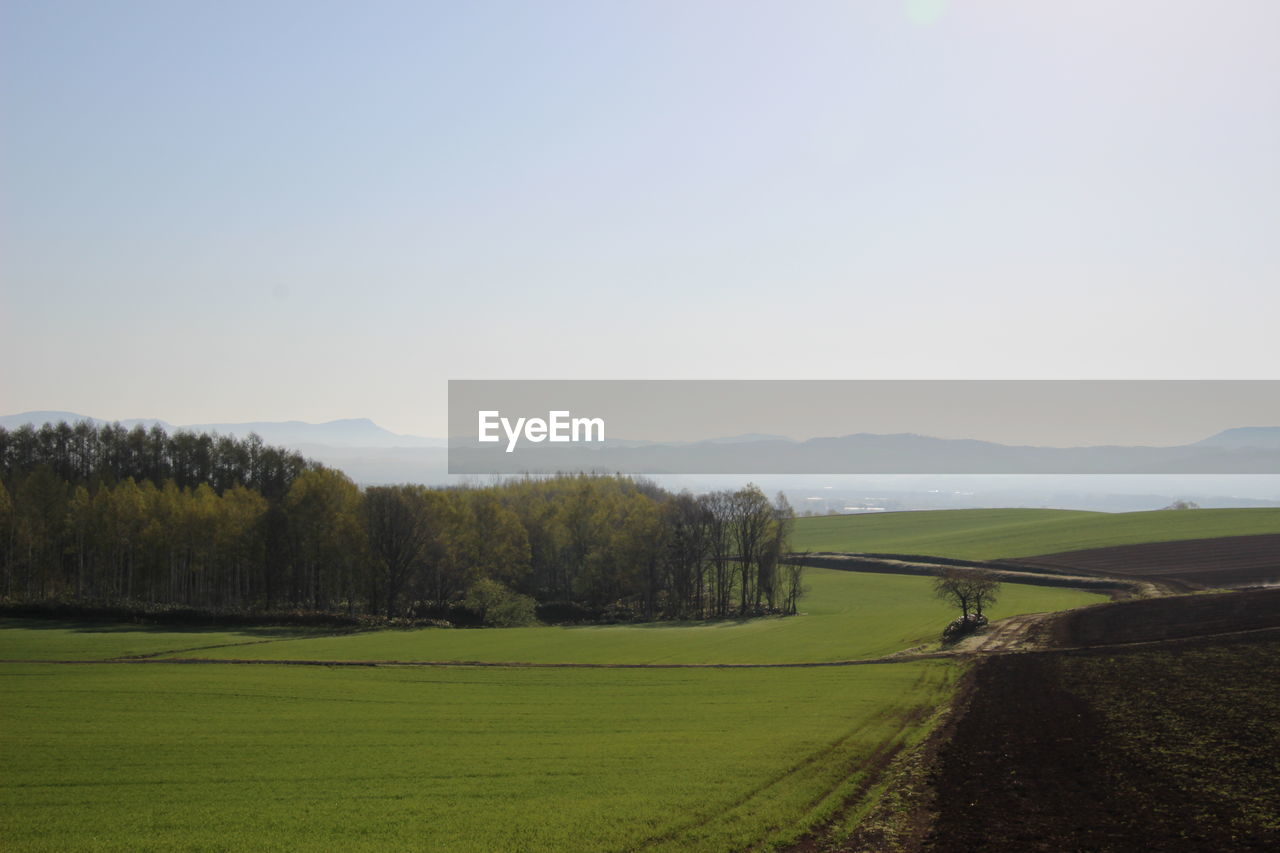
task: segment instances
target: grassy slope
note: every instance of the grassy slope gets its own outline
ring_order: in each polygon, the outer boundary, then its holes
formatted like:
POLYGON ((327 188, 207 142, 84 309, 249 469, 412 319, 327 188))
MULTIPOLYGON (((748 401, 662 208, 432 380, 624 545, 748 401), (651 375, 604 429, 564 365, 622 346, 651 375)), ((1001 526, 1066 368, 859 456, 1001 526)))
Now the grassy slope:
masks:
POLYGON ((886 742, 920 736, 916 720, 944 699, 956 671, 948 662, 920 662, 844 669, 790 670, 301 669, 280 667, 0 665, 0 836, 7 850, 287 849, 618 850, 654 841, 653 850, 725 850, 794 831, 858 783, 849 773, 886 742))
POLYGON ((859 515, 798 519, 792 544, 797 550, 900 553, 980 560, 1028 556, 1079 549, 1172 540, 1269 533, 1280 533, 1280 508, 1140 512, 1117 514, 1031 509, 953 510, 859 515))
MULTIPOLYGON (((806 575, 809 594, 801 601, 803 616, 696 625, 651 624, 636 626, 604 626, 461 630, 439 629, 398 630, 212 649, 186 653, 179 656, 269 659, 474 661, 560 663, 745 663, 828 661, 874 657, 936 640, 941 627, 955 614, 932 597, 928 578, 812 569, 806 575)), ((1065 609, 1106 600, 1101 595, 1071 589, 1005 584, 1000 602, 989 611, 993 618, 1022 613, 1065 609)))
MULTIPOLYGON (((596 849, 727 850, 790 838, 856 791, 885 748, 923 736, 922 721, 945 699, 957 671, 950 662, 924 661, 880 666, 808 670, 312 669, 226 666, 0 665, 0 837, 6 849, 399 849, 516 850, 596 849)), ((927 578, 812 570, 802 617, 714 625, 399 631, 296 640, 292 631, 179 631, 8 620, 0 625, 0 658, 88 659, 187 648, 196 656, 617 661, 755 662, 835 659, 878 655, 932 639, 951 613, 929 596, 927 578)), ((1070 590, 1008 585, 997 615, 1095 602, 1098 596, 1070 590)))

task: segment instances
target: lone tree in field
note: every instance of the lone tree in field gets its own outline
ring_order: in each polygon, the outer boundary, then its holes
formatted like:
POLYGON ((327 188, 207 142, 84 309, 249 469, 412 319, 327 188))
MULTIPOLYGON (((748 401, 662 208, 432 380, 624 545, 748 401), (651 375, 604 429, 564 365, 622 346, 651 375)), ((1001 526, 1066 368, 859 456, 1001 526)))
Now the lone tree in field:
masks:
POLYGON ((936 596, 960 608, 962 612, 962 620, 968 622, 972 613, 973 618, 983 617, 985 609, 997 601, 1000 584, 993 573, 982 569, 947 568, 938 573, 934 580, 934 590, 936 596))
POLYGON ((996 603, 999 595, 1000 583, 996 578, 995 574, 983 569, 976 569, 969 572, 968 584, 973 608, 977 617, 984 617, 985 608, 996 603))
POLYGON ((962 618, 967 620, 972 603, 965 579, 965 574, 960 569, 948 568, 939 571, 934 580, 934 588, 935 596, 949 603, 959 607, 962 611, 962 618))

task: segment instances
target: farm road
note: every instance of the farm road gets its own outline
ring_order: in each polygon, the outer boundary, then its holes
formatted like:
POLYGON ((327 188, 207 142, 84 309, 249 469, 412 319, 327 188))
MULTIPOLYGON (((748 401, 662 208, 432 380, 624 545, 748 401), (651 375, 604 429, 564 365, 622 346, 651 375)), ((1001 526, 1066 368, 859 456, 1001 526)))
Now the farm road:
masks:
POLYGON ((1002 582, 1074 588, 1106 592, 1114 596, 1143 597, 1178 593, 1186 590, 1145 578, 1072 574, 1060 570, 1020 567, 1010 562, 1001 563, 968 561, 932 562, 925 558, 840 552, 823 552, 806 555, 805 565, 842 571, 923 576, 932 576, 943 570, 957 570, 962 572, 984 570, 1002 582))

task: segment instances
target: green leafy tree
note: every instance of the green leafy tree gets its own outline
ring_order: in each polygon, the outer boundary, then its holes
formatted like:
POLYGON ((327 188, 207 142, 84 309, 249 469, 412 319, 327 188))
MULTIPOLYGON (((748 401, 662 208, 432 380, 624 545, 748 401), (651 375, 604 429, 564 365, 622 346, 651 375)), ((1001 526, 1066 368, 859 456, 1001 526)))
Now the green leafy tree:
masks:
POLYGON ((67 484, 57 476, 49 466, 41 465, 31 472, 19 486, 17 502, 20 548, 25 554, 25 566, 24 591, 27 596, 42 598, 58 594, 60 589, 62 539, 65 527, 68 496, 67 484))
POLYGON ((485 623, 500 627, 513 627, 533 624, 536 620, 536 603, 533 598, 517 593, 498 581, 488 578, 482 578, 471 585, 463 601, 463 605, 477 614, 485 623))
POLYGON ((295 582, 295 597, 315 609, 331 606, 335 599, 344 598, 349 602, 354 592, 354 575, 357 561, 363 549, 360 513, 362 497, 359 490, 347 476, 333 469, 321 468, 303 472, 292 483, 284 501, 291 537, 295 582))
POLYGON ((372 556, 379 571, 381 597, 385 604, 385 613, 389 618, 397 614, 402 594, 414 571, 421 568, 433 537, 431 505, 432 499, 426 487, 402 485, 371 487, 365 493, 365 517, 372 556))
POLYGON ((6 598, 13 594, 13 584, 11 576, 15 526, 14 517, 13 503, 4 482, 0 479, 0 563, 4 568, 4 582, 3 593, 6 598))

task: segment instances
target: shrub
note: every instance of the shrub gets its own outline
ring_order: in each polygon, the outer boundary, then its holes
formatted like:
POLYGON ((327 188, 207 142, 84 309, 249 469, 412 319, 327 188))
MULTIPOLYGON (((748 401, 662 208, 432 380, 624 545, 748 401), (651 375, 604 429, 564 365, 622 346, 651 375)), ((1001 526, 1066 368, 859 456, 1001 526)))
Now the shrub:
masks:
POLYGON ((488 621, 495 626, 504 627, 514 627, 530 625, 536 623, 536 601, 531 597, 513 592, 489 612, 488 621))
POLYGON ((982 629, 988 624, 987 616, 971 614, 967 617, 957 618, 947 625, 942 634, 943 643, 948 644, 953 643, 982 629))
POLYGON ((585 624, 600 621, 601 611, 576 602, 568 601, 553 601, 538 604, 536 608, 536 617, 543 622, 553 624, 585 624))
POLYGON ((534 624, 536 620, 536 601, 531 597, 517 593, 498 581, 486 578, 475 582, 469 589, 463 603, 464 607, 478 614, 485 624, 501 627, 513 627, 534 624))

